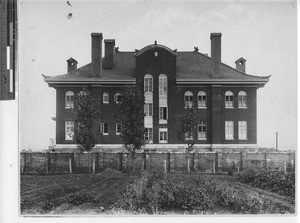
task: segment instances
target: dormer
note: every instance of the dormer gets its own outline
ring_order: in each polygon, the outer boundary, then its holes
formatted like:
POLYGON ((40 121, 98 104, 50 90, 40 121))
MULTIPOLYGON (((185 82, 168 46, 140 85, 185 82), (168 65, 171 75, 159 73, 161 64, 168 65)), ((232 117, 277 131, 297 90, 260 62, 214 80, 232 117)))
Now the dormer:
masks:
POLYGON ((239 57, 238 61, 237 59, 235 63, 236 63, 236 69, 241 72, 245 73, 245 67, 246 69, 245 63, 246 65, 246 60, 245 59, 241 57, 240 59, 239 57))
POLYGON ((67 66, 68 64, 67 69, 68 73, 72 71, 77 69, 77 65, 78 63, 75 59, 71 57, 71 59, 70 57, 67 61, 67 66))

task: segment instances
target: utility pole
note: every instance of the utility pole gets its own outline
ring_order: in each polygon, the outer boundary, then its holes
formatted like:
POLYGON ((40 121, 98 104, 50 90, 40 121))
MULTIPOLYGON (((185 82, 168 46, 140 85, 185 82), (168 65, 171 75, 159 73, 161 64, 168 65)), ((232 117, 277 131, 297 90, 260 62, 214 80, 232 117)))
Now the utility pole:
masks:
POLYGON ((276 132, 275 135, 276 133, 276 153, 278 150, 278 134, 280 133, 276 132))

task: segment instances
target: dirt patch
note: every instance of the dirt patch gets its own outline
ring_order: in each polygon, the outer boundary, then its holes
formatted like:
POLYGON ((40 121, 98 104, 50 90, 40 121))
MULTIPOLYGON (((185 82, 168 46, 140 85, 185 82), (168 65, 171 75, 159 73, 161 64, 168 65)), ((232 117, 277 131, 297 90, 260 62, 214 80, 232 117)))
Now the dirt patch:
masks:
POLYGON ((122 172, 109 168, 106 169, 98 174, 102 175, 118 175, 122 174, 122 172))

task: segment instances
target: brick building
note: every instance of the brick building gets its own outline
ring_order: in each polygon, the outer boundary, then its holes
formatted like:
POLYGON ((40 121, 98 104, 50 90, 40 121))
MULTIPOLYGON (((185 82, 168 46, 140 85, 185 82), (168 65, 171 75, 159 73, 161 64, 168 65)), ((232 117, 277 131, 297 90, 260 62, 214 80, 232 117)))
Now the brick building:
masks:
POLYGON ((221 62, 221 33, 214 33, 210 34, 211 44, 211 58, 199 52, 196 46, 193 51, 178 52, 156 42, 141 49, 130 52, 121 52, 115 45, 115 40, 111 39, 104 40, 104 56, 102 56, 102 34, 91 33, 91 63, 78 68, 76 59, 71 58, 67 60, 67 74, 55 76, 44 76, 45 83, 56 89, 56 150, 76 148, 70 136, 74 129, 74 123, 71 116, 75 98, 84 86, 88 86, 90 90, 99 101, 99 109, 101 113, 98 122, 97 132, 98 136, 96 149, 108 149, 118 151, 122 148, 122 141, 119 135, 120 127, 116 120, 121 93, 125 88, 140 83, 143 87, 145 98, 145 118, 144 122, 147 132, 145 136, 149 141, 145 149, 155 149, 159 151, 180 150, 186 147, 177 137, 179 125, 178 117, 183 113, 185 105, 194 106, 199 114, 199 119, 195 149, 211 150, 246 149, 257 148, 257 107, 256 103, 257 89, 264 86, 268 81, 270 76, 264 77, 254 76, 246 74, 246 61, 243 57, 236 61, 236 69, 221 62))

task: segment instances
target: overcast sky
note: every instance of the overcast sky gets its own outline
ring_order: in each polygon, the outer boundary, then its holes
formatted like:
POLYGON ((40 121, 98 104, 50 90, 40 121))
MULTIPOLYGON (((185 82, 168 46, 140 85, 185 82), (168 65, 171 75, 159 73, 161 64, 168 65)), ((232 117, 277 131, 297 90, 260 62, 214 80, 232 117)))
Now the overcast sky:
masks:
POLYGON ((296 5, 295 1, 259 2, 234 1, 230 2, 186 1, 152 1, 148 0, 132 1, 70 1, 72 7, 64 1, 28 1, 20 0, 20 7, 19 32, 20 42, 19 68, 20 72, 19 106, 20 128, 20 149, 42 150, 48 146, 50 138, 55 138, 55 122, 50 118, 56 116, 55 89, 49 88, 43 80, 41 74, 52 76, 66 73, 67 67, 66 59, 73 57, 78 61, 78 68, 91 62, 91 32, 102 32, 105 39, 115 39, 120 51, 134 51, 152 43, 156 40, 160 44, 179 51, 192 51, 196 45, 200 52, 210 54, 210 32, 222 32, 222 62, 235 68, 235 60, 241 57, 246 59, 246 72, 252 75, 263 76, 272 75, 269 83, 263 88, 258 89, 257 100, 257 114, 258 146, 263 147, 275 147, 275 132, 279 132, 279 149, 296 149, 297 112, 296 87, 296 5), (68 13, 72 13, 72 19, 67 18, 68 13))

